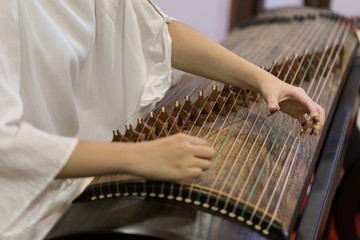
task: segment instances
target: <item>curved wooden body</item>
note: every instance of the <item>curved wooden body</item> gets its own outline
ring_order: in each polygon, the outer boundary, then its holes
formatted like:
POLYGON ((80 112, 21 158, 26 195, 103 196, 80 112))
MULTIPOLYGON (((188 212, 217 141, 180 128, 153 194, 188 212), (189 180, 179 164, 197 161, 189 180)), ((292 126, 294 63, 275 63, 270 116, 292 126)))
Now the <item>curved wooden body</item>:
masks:
MULTIPOLYGON (((125 131, 114 131, 114 141, 140 141, 151 140, 181 131, 205 139, 218 153, 210 170, 200 178, 187 182, 172 183, 141 180, 131 176, 111 176, 96 178, 83 194, 75 201, 71 209, 50 233, 49 238, 84 233, 105 232, 134 234, 163 239, 259 239, 263 238, 280 239, 288 238, 294 226, 296 217, 316 162, 325 134, 318 138, 312 136, 304 138, 299 138, 300 126, 296 121, 279 112, 269 116, 266 105, 259 95, 248 90, 233 88, 191 75, 184 75, 181 83, 171 89, 150 115, 138 120, 130 120, 125 131)), ((223 44, 232 51, 264 68, 281 79, 296 86, 304 88, 310 96, 326 109, 330 119, 342 87, 350 59, 357 43, 351 31, 351 21, 335 15, 308 8, 297 8, 272 11, 232 32, 223 44)), ((326 121, 325 132, 328 125, 330 120, 326 121)))

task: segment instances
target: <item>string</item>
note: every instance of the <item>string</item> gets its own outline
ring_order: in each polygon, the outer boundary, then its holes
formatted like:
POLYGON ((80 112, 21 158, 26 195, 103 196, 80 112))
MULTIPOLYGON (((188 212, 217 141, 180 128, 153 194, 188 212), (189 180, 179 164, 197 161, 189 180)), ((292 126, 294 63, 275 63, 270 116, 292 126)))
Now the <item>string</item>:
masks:
MULTIPOLYGON (((268 226, 267 229, 264 230, 264 233, 268 233, 268 231, 271 225, 274 220, 272 220, 268 226)), ((259 224, 258 224, 256 228, 259 229, 261 229, 260 226, 264 218, 264 214, 262 218, 262 219, 259 224)), ((277 213, 278 206, 277 205, 275 212, 273 216, 274 219, 277 213)), ((264 213, 266 213, 267 212, 270 205, 271 199, 270 201, 264 213)), ((283 194, 283 192, 287 182, 283 185, 282 195, 283 194)), ((288 175, 291 171, 291 167, 292 168, 291 166, 288 172, 288 175)), ((277 188, 278 184, 277 182, 277 186, 276 184, 275 189, 277 188)), ((278 201, 278 205, 279 205, 281 201, 278 201)), ((298 146, 299 146, 301 141, 299 141, 298 146)), ((273 197, 273 195, 272 195, 270 199, 274 198, 273 197)), ((293 161, 294 161, 294 160, 296 156, 295 154, 293 161)), ((282 196, 281 194, 280 199, 282 199, 282 196)), ((325 66, 325 70, 326 68, 328 66, 325 66)), ((292 146, 291 151, 293 148, 292 146)), ((335 48, 335 45, 334 46, 335 48)), ((281 174, 282 176, 282 173, 281 174)), ((287 178, 288 180, 288 177, 287 178)))
MULTIPOLYGON (((223 170, 226 165, 227 160, 228 160, 231 153, 232 153, 233 149, 236 145, 236 143, 238 140, 247 121, 249 117, 251 112, 255 105, 255 103, 254 103, 245 120, 241 128, 226 157, 226 159, 222 165, 220 170, 219 171, 214 182, 210 188, 210 192, 208 193, 205 205, 206 206, 209 204, 210 198, 212 194, 214 188, 219 178, 220 174, 223 170)), ((246 142, 256 123, 261 113, 261 110, 260 110, 257 116, 255 121, 254 121, 250 130, 248 134, 247 135, 246 140, 243 142, 246 142)), ((241 145, 244 146, 245 146, 245 144, 241 145)), ((258 99, 258 98, 259 97, 255 98, 258 99)), ((256 103, 256 100, 255 101, 256 103)))
MULTIPOLYGON (((288 173, 286 177, 285 183, 283 186, 279 199, 282 199, 282 196, 284 192, 286 186, 288 182, 289 177, 294 164, 301 141, 299 141, 298 144, 297 148, 295 153, 290 167, 288 173)), ((273 215, 267 227, 264 231, 264 233, 268 233, 268 231, 274 220, 279 208, 280 204, 281 201, 278 201, 273 215)), ((340 53, 341 49, 343 46, 348 35, 349 31, 351 27, 351 22, 350 24, 349 22, 348 27, 344 33, 343 39, 339 48, 338 53, 340 53)), ((337 58, 338 58, 339 54, 337 54, 334 60, 334 63, 337 58)), ((334 65, 333 63, 329 71, 331 74, 331 69, 332 69, 334 65)), ((320 96, 319 94, 318 99, 320 96)))
MULTIPOLYGON (((231 173, 233 170, 236 163, 237 163, 246 143, 251 132, 249 132, 237 156, 235 161, 230 169, 230 171, 219 192, 214 205, 213 210, 217 209, 217 206, 219 202, 221 194, 227 183, 231 173)), ((230 196, 231 195, 235 188, 236 184, 237 183, 247 161, 253 149, 254 145, 254 144, 257 140, 266 121, 266 119, 265 119, 261 128, 257 135, 255 140, 251 148, 243 165, 242 166, 241 170, 238 174, 238 176, 230 192, 230 196)), ((226 201, 225 205, 221 211, 221 213, 225 214, 226 213, 226 209, 230 199, 229 196, 226 201)), ((279 77, 286 63, 287 57, 286 57, 277 76, 279 77)), ((300 48, 301 50, 306 42, 305 40, 300 48)), ((269 134, 272 128, 274 121, 273 122, 269 131, 269 134)), ((275 64, 275 61, 270 71, 271 72, 275 64)), ((290 51, 289 55, 293 54, 290 51)), ((286 76, 285 78, 283 81, 286 81, 286 76)), ((209 195, 208 197, 207 201, 208 199, 209 201, 209 195)), ((289 68, 288 73, 290 70, 289 68)), ((219 172, 218 177, 220 174, 219 172)), ((230 152, 232 151, 231 149, 230 152)))
MULTIPOLYGON (((208 103, 207 99, 206 99, 203 105, 190 130, 189 131, 188 135, 190 135, 191 132, 199 118, 201 113, 204 109, 207 103, 208 103)), ((218 95, 210 111, 207 115, 207 116, 203 125, 204 126, 211 114, 213 110, 216 105, 216 103, 220 97, 223 90, 218 94, 218 95)), ((168 198, 171 199, 173 199, 172 193, 173 194, 174 183, 172 183, 170 189, 170 194, 168 198)), ((178 200, 182 200, 182 198, 180 198, 180 194, 181 195, 184 183, 182 183, 180 184, 178 200)), ((225 103, 226 103, 231 93, 230 92, 227 98, 226 97, 225 103)), ((220 115, 221 111, 221 109, 219 113, 218 115, 220 115)), ((214 87, 213 88, 214 90, 214 87)), ((191 114, 191 111, 190 112, 191 114)))
MULTIPOLYGON (((205 100, 205 102, 202 107, 190 130, 191 131, 195 125, 197 121, 200 116, 201 112, 203 111, 205 106, 207 102, 207 100, 205 100)), ((219 93, 219 94, 215 101, 215 102, 211 110, 208 114, 207 118, 205 119, 207 120, 216 104, 215 104, 218 100, 219 99, 221 94, 223 90, 219 93)), ((195 104, 193 104, 191 109, 188 114, 187 117, 184 122, 181 129, 179 130, 181 131, 187 120, 191 115, 191 112, 195 104)), ((173 193, 174 182, 173 184, 172 182, 171 186, 171 190, 170 199, 173 199, 172 193, 173 193)), ((181 183, 179 190, 179 194, 180 193, 182 192, 183 184, 185 183, 181 183)), ((177 200, 182 200, 182 198, 178 197, 177 200)), ((179 111, 178 115, 180 113, 179 111)), ((219 113, 220 114, 221 110, 219 113)), ((169 133, 170 135, 170 130, 169 133)), ((229 95, 230 97, 230 94, 229 95)))
MULTIPOLYGON (((218 134, 212 145, 213 147, 215 143, 217 138, 218 138, 219 134, 221 131, 223 127, 229 116, 229 114, 226 119, 225 119, 221 128, 218 132, 218 134)), ((219 116, 220 115, 218 115, 205 138, 205 141, 209 136, 209 135, 215 124, 219 116)), ((247 98, 250 96, 251 92, 249 92, 244 103, 239 112, 239 115, 246 102, 247 102, 247 98)), ((188 196, 192 196, 191 195, 193 188, 193 183, 190 187, 189 193, 188 196)), ((188 202, 191 202, 191 199, 189 197, 185 200, 188 202)), ((199 135, 202 129, 205 125, 203 125, 197 136, 199 137, 199 135)), ((239 93, 236 99, 234 104, 235 104, 237 100, 240 95, 240 93, 239 93)), ((232 108, 235 106, 233 105, 229 113, 230 115, 232 108)), ((182 191, 182 188, 181 187, 179 193, 183 192, 182 191)), ((180 198, 179 196, 178 200, 182 200, 181 196, 180 198)), ((197 200, 195 204, 199 204, 199 200, 198 202, 197 200)), ((214 164, 211 165, 214 166, 214 164)))
MULTIPOLYGON (((208 199, 205 205, 206 207, 208 204, 209 197, 208 197, 208 199)), ((218 202, 218 199, 217 199, 217 202, 218 202)), ((281 69, 284 68, 282 67, 281 69)), ((220 192, 219 195, 220 195, 220 192)), ((225 141, 227 141, 225 140, 225 141)), ((209 196, 209 195, 208 195, 209 196)), ((215 206, 216 206, 216 205, 215 206)))
MULTIPOLYGON (((328 65, 330 63, 331 57, 335 50, 335 48, 336 47, 332 48, 330 55, 329 53, 329 58, 327 60, 326 65, 328 65)), ((323 91, 325 84, 323 84, 323 86, 320 91, 317 98, 316 97, 315 101, 318 101, 320 96, 321 96, 321 92, 323 91)), ((318 90, 320 85, 318 84, 314 92, 314 95, 312 96, 315 96, 315 94, 318 90)), ((339 55, 341 51, 341 50, 340 46, 338 50, 336 53, 336 55, 339 55)), ((331 73, 331 71, 328 71, 328 74, 326 78, 325 79, 326 82, 328 78, 331 73)), ((332 63, 331 68, 335 65, 336 61, 334 60, 332 63)), ((322 78, 325 72, 324 70, 320 78, 322 78)), ((349 24, 348 30, 347 31, 351 30, 350 29, 350 25, 352 24, 349 24)), ((338 41, 336 41, 334 45, 337 45, 338 41)), ((345 28, 344 26, 344 30, 345 32, 345 28)), ((343 42, 342 44, 344 44, 343 42)))
MULTIPOLYGON (((205 183, 206 182, 210 172, 211 172, 212 169, 215 164, 220 152, 221 152, 222 149, 229 136, 229 135, 231 132, 234 126, 234 124, 233 124, 228 134, 225 139, 224 143, 223 143, 221 148, 216 158, 215 159, 215 160, 207 174, 198 194, 197 200, 193 203, 198 204, 200 204, 199 200, 203 189, 203 187, 205 183)), ((247 100, 247 99, 251 93, 251 90, 250 92, 246 98, 245 103, 247 100)), ((220 130, 216 138, 217 138, 219 134, 222 131, 220 130)), ((236 116, 236 120, 238 118, 239 114, 236 116)), ((223 127, 222 125, 221 130, 223 127)), ((241 111, 242 110, 238 111, 241 112, 241 111)), ((283 41, 285 40, 284 38, 283 41)))
MULTIPOLYGON (((339 31, 340 34, 342 32, 338 30, 341 28, 340 23, 341 22, 337 22, 335 27, 334 28, 328 41, 324 48, 323 54, 322 55, 320 61, 321 62, 323 61, 326 55, 326 53, 328 49, 331 42, 331 40, 333 36, 336 32, 337 31, 339 31)), ((311 90, 314 83, 315 78, 320 70, 319 66, 314 74, 314 75, 311 80, 310 85, 307 91, 308 96, 309 95, 311 90)), ((335 38, 337 39, 339 35, 335 35, 337 36, 335 38)), ((320 79, 322 78, 321 76, 320 79)))
MULTIPOLYGON (((245 187, 244 186, 240 193, 238 199, 239 199, 236 203, 234 207, 232 212, 228 215, 235 218, 235 211, 239 202, 241 196, 243 191, 244 191, 245 187)), ((307 53, 305 50, 305 53, 300 63, 297 71, 291 84, 293 83, 296 77, 298 72, 302 65, 304 59, 307 53)), ((226 209, 230 199, 229 196, 226 201, 225 205, 221 212, 224 213, 226 213, 226 209)), ((275 118, 270 128, 266 138, 261 148, 262 149, 272 129, 273 125, 275 118)), ((260 151, 256 159, 256 161, 251 171, 252 172, 254 167, 259 159, 261 151, 260 149, 260 151)), ((251 153, 253 149, 253 145, 251 149, 250 152, 249 152, 245 161, 247 162, 251 153)), ((235 185, 234 185, 231 190, 230 195, 231 195, 235 188, 235 185)), ((234 182, 237 183, 240 177, 241 173, 238 176, 236 181, 234 182)), ((245 163, 242 167, 241 172, 243 171, 245 163)), ((249 175, 248 178, 246 182, 249 180, 249 175)), ((218 196, 217 202, 218 200, 220 196, 218 196)), ((237 158, 239 158, 239 153, 237 158)), ((295 54, 295 55, 296 56, 298 53, 295 54)), ((301 47, 300 50, 298 51, 301 51, 301 47)))
MULTIPOLYGON (((241 217, 244 217, 244 215, 250 201, 256 187, 268 160, 273 149, 280 133, 287 118, 288 114, 286 114, 281 125, 279 130, 267 156, 258 176, 253 186, 249 196, 246 201, 245 205, 241 213, 241 217)), ((300 83, 299 86, 300 88, 310 67, 316 53, 323 40, 327 34, 331 27, 334 23, 331 21, 328 26, 326 30, 322 36, 319 42, 315 48, 308 65, 304 73, 300 83)))
MULTIPOLYGON (((261 136, 258 133, 257 137, 252 145, 252 146, 245 159, 245 161, 241 168, 241 170, 238 175, 235 181, 235 183, 231 189, 230 194, 232 195, 235 189, 236 185, 239 181, 240 177, 249 158, 255 145, 254 143, 258 140, 258 136, 261 136)), ((254 168, 260 157, 262 150, 264 147, 273 127, 275 120, 275 118, 274 118, 271 125, 269 130, 261 146, 255 161, 250 172, 252 172, 254 168)), ((231 217, 235 217, 235 212, 240 201, 236 201, 232 211, 229 215, 231 217)), ((223 214, 227 212, 227 210, 226 210, 230 200, 229 196, 226 200, 226 201, 222 210, 223 214)), ((239 194, 237 199, 240 199, 245 189, 245 187, 243 187, 239 194)), ((249 180, 250 175, 249 173, 248 177, 245 182, 244 186, 246 186, 246 185, 249 180)), ((217 203, 218 203, 220 199, 220 195, 218 195, 217 199, 217 203)), ((240 156, 240 154, 238 154, 237 159, 238 160, 240 156)))
MULTIPOLYGON (((226 119, 225 119, 221 128, 223 128, 224 124, 229 116, 230 116, 231 111, 235 105, 236 103, 236 101, 233 103, 228 115, 226 117, 226 119)), ((212 164, 205 178, 206 180, 208 176, 209 176, 209 172, 211 172, 211 170, 215 164, 213 162, 212 164)), ((192 191, 193 187, 193 184, 191 184, 189 192, 189 196, 191 196, 192 191)), ((237 117, 240 115, 241 111, 243 108, 245 104, 245 102, 244 102, 240 110, 237 115, 237 117)), ((201 204, 200 203, 199 200, 197 200, 197 201, 193 203, 197 205, 201 204)), ((240 92, 239 92, 236 99, 237 100, 240 95, 240 92)), ((202 185, 201 190, 202 191, 204 186, 205 185, 202 185)), ((215 123, 217 119, 213 122, 215 123)), ((207 181, 205 180, 204 180, 205 183, 207 181)), ((247 98, 249 95, 248 93, 247 98)), ((225 106, 224 104, 223 108, 225 106)), ((217 157, 215 160, 216 161, 217 157)), ((213 148, 213 145, 212 146, 213 148)), ((199 196, 198 197, 199 199, 199 196)))
MULTIPOLYGON (((141 131, 139 136, 137 140, 138 142, 140 139, 140 137, 143 132, 145 128, 144 126, 142 130, 143 131, 141 131)), ((148 141, 148 139, 150 135, 148 135, 147 139, 148 141)), ((157 121, 157 120, 156 119, 156 121, 157 121)), ((148 121, 147 122, 148 124, 148 121)), ((154 128, 154 127, 153 126, 153 128, 154 128)), ((132 134, 133 134, 133 133, 132 132, 132 134)), ((117 185, 118 185, 118 184, 117 183, 117 185)))
MULTIPOLYGON (((230 91, 224 103, 216 117, 214 121, 214 125, 217 120, 225 106, 226 103, 231 95, 231 93, 230 91)), ((204 123, 200 129, 197 135, 198 138, 199 136, 199 135, 204 126, 213 110, 216 105, 217 104, 214 104, 211 109, 206 118, 204 123)), ((193 201, 190 198, 193 187, 193 184, 191 184, 188 197, 188 198, 184 200, 189 203, 189 202, 193 201)), ((241 90, 237 95, 237 96, 230 110, 229 115, 231 112, 231 111, 235 105, 239 96, 240 96, 241 90)), ((180 186, 179 191, 179 196, 182 195, 182 191, 184 183, 183 185, 183 182, 180 186)), ((221 94, 219 94, 217 98, 218 99, 219 98, 221 94)), ((190 135, 191 131, 189 131, 188 135, 190 135)), ((214 102, 216 103, 217 100, 214 102)))
MULTIPOLYGON (((261 229, 260 226, 264 218, 264 214, 259 224, 258 225, 257 229, 261 229)), ((270 200, 268 205, 264 213, 266 213, 267 212, 270 205, 271 200, 270 200)), ((269 228, 271 224, 269 224, 267 228, 267 229, 264 230, 265 233, 267 233, 269 228)), ((288 172, 288 175, 291 171, 291 167, 292 168, 291 166, 288 172)), ((280 182, 278 182, 274 189, 276 189, 279 183, 280 182)), ((273 217, 277 216, 276 215, 277 211, 276 209, 274 216, 273 217)), ((273 197, 273 195, 272 195, 270 199, 274 198, 273 197)), ((298 146, 300 146, 300 142, 301 142, 300 140, 298 146)), ((291 150, 292 152, 293 147, 292 145, 291 150)), ((293 162, 296 156, 295 154, 294 157, 293 162)), ((284 184, 284 188, 286 185, 287 184, 284 184)), ((282 197, 279 198, 282 199, 282 197)), ((280 203, 280 201, 277 202, 280 203)), ((278 209, 278 207, 275 208, 278 209)), ((294 143, 295 145, 295 140, 294 143)), ((281 175, 283 174, 282 172, 281 175)), ((271 223, 273 222, 272 220, 271 223)), ((335 48, 335 45, 334 46, 335 48)), ((288 180, 288 177, 287 178, 288 180)), ((283 190, 282 191, 283 193, 283 190)))
MULTIPOLYGON (((279 156, 278 157, 276 162, 264 187, 260 196, 257 201, 255 208, 254 208, 250 218, 247 222, 247 224, 252 225, 252 222, 256 212, 263 197, 267 188, 268 188, 269 184, 275 169, 279 161, 283 151, 289 138, 292 133, 291 130, 287 137, 287 139, 285 143, 279 156)), ((312 79, 309 87, 308 90, 309 91, 316 76, 323 60, 323 57, 326 53, 326 47, 323 52, 322 57, 319 62, 317 69, 312 79)), ((330 42, 334 36, 335 31, 337 28, 337 26, 333 28, 333 29, 328 40, 328 43, 331 43, 330 42)), ((258 228, 260 228, 260 224, 259 224, 255 227, 259 230, 258 228)))
POLYGON ((283 155, 285 148, 286 144, 287 145, 290 135, 289 133, 288 135, 285 142, 277 159, 275 165, 272 170, 264 188, 264 189, 261 194, 252 213, 250 218, 247 222, 248 225, 252 225, 252 222, 256 212, 256 208, 257 210, 263 197, 265 193, 265 189, 267 188, 274 173, 277 165, 280 161, 280 160, 283 155))
MULTIPOLYGON (((218 130, 218 136, 217 134, 216 138, 213 143, 212 145, 213 147, 215 143, 217 138, 218 138, 219 134, 223 128, 229 116, 225 119, 221 128, 219 132, 218 130)), ((215 124, 219 116, 220 115, 218 115, 205 138, 205 141, 209 136, 209 135, 215 124)), ((240 113, 244 105, 247 101, 247 99, 251 93, 252 92, 249 92, 240 111, 238 112, 240 113)), ((190 188, 188 196, 190 196, 191 196, 192 191, 193 187, 193 183, 190 187, 190 188)), ((182 189, 182 184, 180 187, 179 195, 181 195, 182 189)), ((186 200, 187 202, 191 202, 191 201, 190 197, 188 197, 186 200)), ((199 136, 200 133, 202 129, 205 125, 203 125, 199 132, 197 136, 199 136)), ((237 99, 236 97, 236 101, 239 96, 240 96, 240 93, 239 92, 237 99)), ((182 200, 181 196, 180 198, 179 196, 178 200, 182 200)), ((199 204, 199 200, 198 202, 197 200, 195 204, 199 204)), ((234 105, 230 108, 232 109, 234 105)), ((230 115, 231 111, 231 110, 230 111, 229 113, 230 115)), ((211 165, 214 166, 214 164, 211 165)))
MULTIPOLYGON (((182 192, 183 184, 181 184, 179 191, 179 196, 177 198, 178 201, 181 201, 182 199, 181 194, 182 196, 182 192)), ((205 140, 207 139, 217 120, 219 116, 220 115, 218 115, 213 124, 210 130, 205 138, 205 140)), ((191 184, 188 196, 192 196, 191 195, 193 188, 193 184, 191 184)), ((240 95, 240 91, 229 113, 230 114, 233 107, 237 100, 240 95)), ((185 200, 188 202, 191 202, 191 199, 189 197, 185 200)), ((194 203, 198 205, 199 203, 200 205, 199 201, 195 201, 194 203)), ((246 99, 242 107, 242 109, 244 105, 247 101, 247 99, 246 99)), ((228 115, 224 122, 225 123, 229 115, 228 115)), ((251 92, 250 92, 246 98, 251 94, 251 92)), ((201 131, 201 129, 198 134, 198 137, 201 131)), ((224 126, 224 123, 223 125, 221 128, 224 126)), ((220 129, 219 134, 221 131, 220 129)), ((205 125, 201 126, 204 127, 204 126, 205 125)), ((214 166, 214 164, 211 165, 214 166)), ((221 113, 221 110, 220 111, 221 113)), ((240 111, 241 113, 241 110, 240 111)))

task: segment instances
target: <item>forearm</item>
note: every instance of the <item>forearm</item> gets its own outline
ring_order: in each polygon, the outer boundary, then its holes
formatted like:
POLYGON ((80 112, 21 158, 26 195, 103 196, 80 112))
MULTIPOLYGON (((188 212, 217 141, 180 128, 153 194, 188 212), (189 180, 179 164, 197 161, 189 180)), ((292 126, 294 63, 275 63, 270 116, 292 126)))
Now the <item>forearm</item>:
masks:
POLYGON ((170 35, 172 38, 172 66, 178 69, 238 87, 244 87, 259 92, 268 104, 268 111, 273 112, 280 110, 299 120, 304 127, 304 131, 307 131, 311 125, 308 119, 307 115, 315 116, 316 128, 313 134, 318 135, 324 123, 325 117, 325 112, 323 108, 315 103, 303 90, 285 83, 270 73, 247 61, 236 55, 197 31, 177 21, 174 21, 168 25, 170 35))
POLYGON ((209 160, 215 155, 215 151, 211 148, 207 147, 206 141, 194 137, 181 134, 176 135, 153 141, 149 141, 137 143, 114 143, 94 142, 80 141, 66 164, 58 175, 57 178, 69 178, 116 174, 127 174, 134 175, 150 179, 167 180, 176 180, 200 176, 204 170, 209 169, 210 165, 209 160))
POLYGON ((57 176, 59 178, 68 178, 83 177, 105 175, 123 173, 132 173, 134 168, 134 143, 109 143, 101 142, 79 141, 74 151, 66 164, 57 176))
POLYGON ((176 21, 169 24, 169 32, 172 38, 172 65, 176 68, 191 73, 236 86, 243 87, 254 90, 259 91, 260 89, 259 79, 261 74, 265 74, 265 71, 236 55, 194 29, 186 25, 176 21))

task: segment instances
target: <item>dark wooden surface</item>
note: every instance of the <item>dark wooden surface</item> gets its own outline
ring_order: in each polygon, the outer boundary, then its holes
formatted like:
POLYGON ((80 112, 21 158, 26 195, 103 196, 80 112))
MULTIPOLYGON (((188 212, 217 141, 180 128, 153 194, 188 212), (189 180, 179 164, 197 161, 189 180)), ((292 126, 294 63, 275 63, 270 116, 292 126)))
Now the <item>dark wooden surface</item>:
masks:
POLYGON ((231 8, 230 23, 230 28, 228 29, 232 30, 238 26, 240 24, 256 16, 259 12, 263 10, 264 1, 262 0, 232 0, 231 8))
POLYGON ((69 213, 60 223, 61 228, 54 228, 48 239, 52 239, 69 234, 74 235, 87 232, 87 236, 97 233, 111 233, 115 235, 123 233, 140 236, 147 236, 160 239, 172 239, 176 240, 197 239, 264 239, 259 234, 241 226, 237 223, 195 208, 190 205, 180 203, 176 204, 172 201, 153 199, 145 199, 133 197, 120 200, 115 198, 98 201, 77 203, 73 204, 69 213))
POLYGON ((325 8, 328 9, 330 4, 330 0, 304 0, 304 2, 305 6, 321 8, 325 8))

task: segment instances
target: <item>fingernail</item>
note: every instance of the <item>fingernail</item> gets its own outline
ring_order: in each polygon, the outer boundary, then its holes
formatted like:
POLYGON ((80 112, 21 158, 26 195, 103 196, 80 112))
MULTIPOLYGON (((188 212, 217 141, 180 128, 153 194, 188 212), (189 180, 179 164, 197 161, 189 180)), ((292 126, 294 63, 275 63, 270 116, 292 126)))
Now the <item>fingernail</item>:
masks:
POLYGON ((271 112, 268 114, 268 117, 274 114, 280 110, 278 109, 276 110, 269 111, 271 112))
POLYGON ((278 105, 272 105, 271 104, 270 109, 275 109, 272 111, 276 111, 278 109, 278 105))

